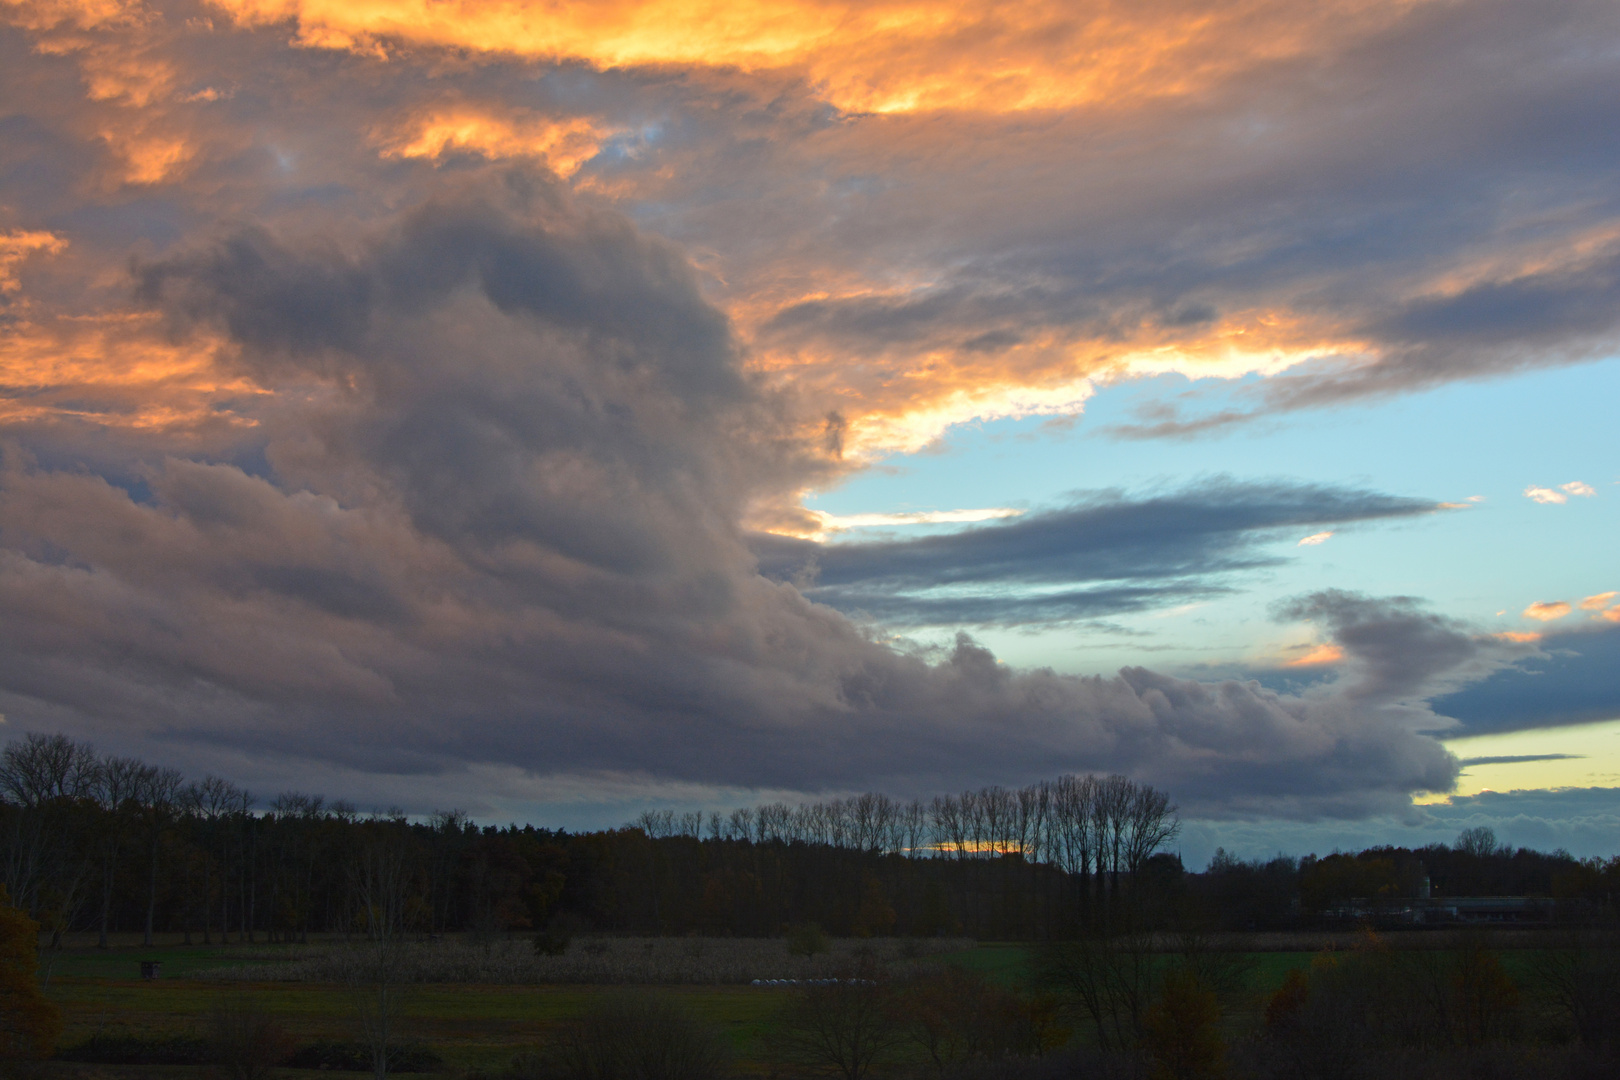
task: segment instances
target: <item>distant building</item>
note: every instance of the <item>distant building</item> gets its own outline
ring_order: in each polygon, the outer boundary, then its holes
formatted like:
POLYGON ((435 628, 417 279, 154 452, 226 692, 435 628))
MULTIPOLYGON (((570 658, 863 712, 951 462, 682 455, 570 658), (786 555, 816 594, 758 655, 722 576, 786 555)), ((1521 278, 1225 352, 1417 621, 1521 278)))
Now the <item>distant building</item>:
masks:
POLYGON ((1425 876, 1417 898, 1394 899, 1356 898, 1323 912, 1330 919, 1418 925, 1505 924, 1543 923, 1552 921, 1558 906, 1556 901, 1548 897, 1496 896, 1433 898, 1425 876))

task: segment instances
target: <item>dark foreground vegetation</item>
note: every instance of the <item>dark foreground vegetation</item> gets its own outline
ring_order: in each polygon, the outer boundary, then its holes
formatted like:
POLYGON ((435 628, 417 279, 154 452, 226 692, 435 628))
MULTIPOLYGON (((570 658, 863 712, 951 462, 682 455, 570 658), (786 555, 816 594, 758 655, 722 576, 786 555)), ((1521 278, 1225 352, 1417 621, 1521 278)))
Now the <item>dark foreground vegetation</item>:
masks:
POLYGON ((1383 1076, 1589 1078, 1620 1076, 1620 953, 1611 928, 1589 926, 1542 932, 1536 947, 1502 949, 1494 931, 1464 930, 1443 938, 1356 933, 1347 947, 1280 956, 1214 948, 1207 936, 1123 934, 1030 946, 978 949, 906 975, 859 956, 843 975, 794 987, 541 989, 514 1007, 512 988, 495 988, 474 1003, 454 986, 423 987, 398 999, 399 1034, 386 1044, 373 1043, 353 1005, 353 987, 262 984, 240 989, 177 981, 132 991, 130 1007, 146 1009, 141 1025, 85 1035, 81 1023, 62 1041, 53 1075, 93 1066, 101 1076, 154 1075, 120 1070, 170 1066, 166 1075, 260 1078, 273 1071, 428 1073, 458 1080, 685 1080, 751 1076, 913 1080, 1126 1077, 1374 1078, 1383 1076))
POLYGON ((732 1075, 961 1078, 1156 1077, 1620 1077, 1620 950, 1615 909, 1620 863, 1505 848, 1486 830, 1469 830, 1454 844, 1246 862, 1221 853, 1199 874, 1164 850, 1178 826, 1167 796, 1124 778, 1065 777, 1012 792, 997 788, 907 803, 872 795, 801 807, 774 805, 710 815, 649 814, 630 827, 594 833, 474 826, 453 811, 419 823, 286 792, 267 804, 216 778, 197 781, 58 737, 29 736, 0 750, 0 1059, 48 1070, 149 1068, 259 1080, 271 1071, 434 1072, 478 1080, 683 1080, 732 1075), (164 951, 173 979, 138 984, 127 935, 164 951), (978 951, 957 938, 1028 943, 978 951))

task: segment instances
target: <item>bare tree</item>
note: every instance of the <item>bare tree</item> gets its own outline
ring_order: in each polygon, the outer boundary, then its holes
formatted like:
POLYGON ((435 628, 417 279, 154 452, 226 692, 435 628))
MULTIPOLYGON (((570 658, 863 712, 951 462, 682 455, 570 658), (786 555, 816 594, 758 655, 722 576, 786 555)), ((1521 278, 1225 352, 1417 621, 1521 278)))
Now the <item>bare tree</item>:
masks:
POLYGON ((109 923, 119 861, 122 851, 128 842, 123 811, 125 805, 138 799, 146 766, 137 759, 109 756, 98 763, 93 790, 93 798, 101 813, 98 845, 101 867, 101 900, 98 930, 98 948, 109 948, 109 923))
POLYGON ((1131 1048, 1140 1037, 1143 1019, 1157 989, 1158 957, 1149 934, 1135 930, 1108 937, 1085 937, 1052 945, 1046 955, 1046 982, 1072 994, 1093 1026, 1098 1047, 1108 1052, 1131 1048))
MULTIPOLYGON (((226 887, 226 870, 229 860, 229 837, 224 827, 237 807, 249 805, 252 799, 246 793, 229 782, 210 775, 192 786, 182 800, 198 817, 203 827, 203 842, 209 856, 204 861, 203 905, 206 913, 211 907, 214 894, 213 877, 216 864, 214 856, 218 855, 221 941, 228 936, 228 891, 226 887)), ((211 943, 211 917, 205 913, 203 923, 204 944, 211 943)))
POLYGON ((801 990, 784 1012, 779 1030, 779 1050, 789 1061, 850 1080, 862 1080, 906 1038, 898 1019, 889 987, 869 971, 801 990))
POLYGON ((49 916, 42 910, 47 891, 52 892, 59 924, 70 899, 75 896, 88 866, 73 850, 69 820, 75 802, 91 792, 98 764, 92 747, 63 735, 29 733, 0 750, 0 795, 19 809, 12 819, 12 835, 5 854, 4 881, 14 904, 35 916, 49 916))
POLYGON ((1170 801, 1168 795, 1149 786, 1134 784, 1127 806, 1127 829, 1125 847, 1125 869, 1132 875, 1136 874, 1147 860, 1179 833, 1180 825, 1176 807, 1170 801))
POLYGON ((143 946, 153 945, 153 933, 157 896, 159 857, 163 832, 174 816, 184 778, 178 771, 166 768, 146 767, 142 772, 136 796, 144 810, 148 832, 148 903, 144 926, 143 946))
POLYGON ((401 960, 411 869, 406 837, 393 821, 371 821, 362 826, 367 830, 352 866, 353 895, 358 906, 358 920, 366 936, 351 968, 350 985, 365 1040, 371 1053, 375 1080, 385 1080, 395 1053, 402 993, 401 960))
POLYGON ((1454 846, 1459 851, 1480 858, 1485 858, 1496 854, 1506 848, 1499 845, 1494 830, 1487 826, 1478 826, 1461 831, 1454 846))

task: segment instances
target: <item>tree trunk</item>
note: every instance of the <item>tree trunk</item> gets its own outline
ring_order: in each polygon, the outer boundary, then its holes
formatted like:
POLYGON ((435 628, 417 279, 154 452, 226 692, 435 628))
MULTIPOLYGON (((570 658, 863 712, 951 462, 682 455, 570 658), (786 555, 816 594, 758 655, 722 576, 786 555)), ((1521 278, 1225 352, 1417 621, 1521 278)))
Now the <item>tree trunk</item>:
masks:
POLYGON ((161 834, 159 827, 154 822, 153 838, 150 851, 149 870, 149 899, 144 928, 143 946, 150 947, 153 943, 153 930, 155 910, 159 846, 161 834))

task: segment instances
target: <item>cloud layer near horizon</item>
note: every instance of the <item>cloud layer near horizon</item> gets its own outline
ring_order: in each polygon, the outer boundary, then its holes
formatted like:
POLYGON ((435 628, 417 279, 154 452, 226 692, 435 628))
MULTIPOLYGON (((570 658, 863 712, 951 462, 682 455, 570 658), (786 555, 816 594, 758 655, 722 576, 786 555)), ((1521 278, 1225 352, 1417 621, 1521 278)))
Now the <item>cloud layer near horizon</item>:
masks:
POLYGON ((975 417, 1077 413, 1099 380, 1146 372, 1266 376, 1230 415, 1154 411, 1124 435, 1183 435, 1263 413, 1581 359, 1613 344, 1620 226, 1613 197, 1612 66, 1587 43, 1620 39, 1614 7, 1595 3, 1350 4, 1302 15, 1297 5, 1100 7, 1081 18, 1042 4, 965 8, 947 31, 911 10, 785 4, 764 18, 690 18, 690 6, 575 9, 544 23, 509 5, 467 5, 453 24, 409 5, 5 2, 0 51, 0 708, 13 728, 45 726, 171 753, 198 768, 248 755, 366 773, 452 777, 497 763, 542 776, 618 775, 701 785, 914 791, 1087 769, 1125 769, 1207 813, 1360 814, 1450 785, 1457 763, 1427 734, 1446 725, 1424 702, 1534 653, 1398 602, 1324 592, 1287 611, 1321 623, 1347 659, 1339 680, 1296 694, 1130 668, 1106 679, 1009 669, 967 638, 939 656, 908 650, 834 608, 897 624, 1006 625, 1099 617, 1209 595, 1270 560, 1277 533, 1430 513, 1427 501, 1285 481, 1102 498, 921 542, 811 548, 759 531, 815 532, 797 497, 886 449, 919 447, 975 417), (1008 58, 1004 73, 977 62, 990 41, 1008 58))

